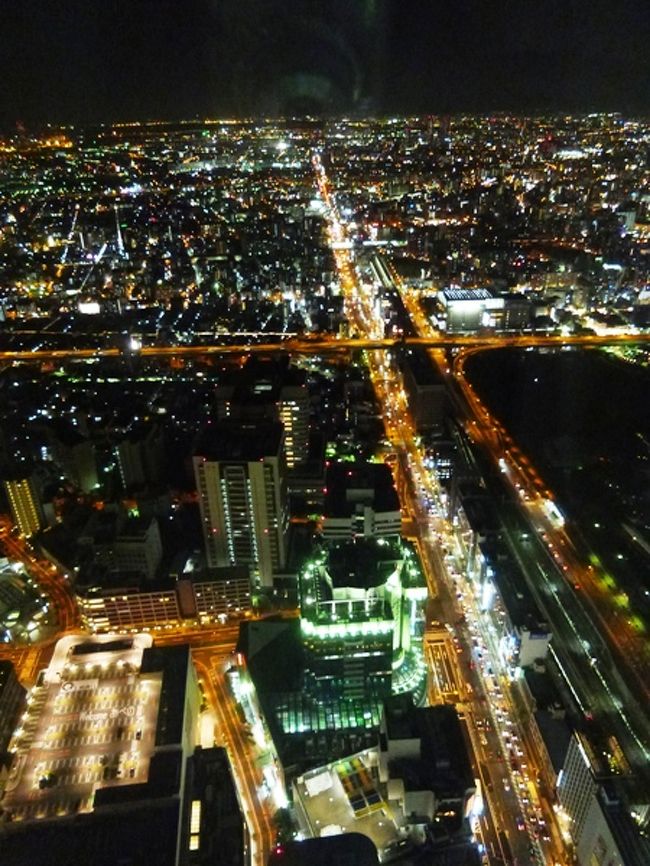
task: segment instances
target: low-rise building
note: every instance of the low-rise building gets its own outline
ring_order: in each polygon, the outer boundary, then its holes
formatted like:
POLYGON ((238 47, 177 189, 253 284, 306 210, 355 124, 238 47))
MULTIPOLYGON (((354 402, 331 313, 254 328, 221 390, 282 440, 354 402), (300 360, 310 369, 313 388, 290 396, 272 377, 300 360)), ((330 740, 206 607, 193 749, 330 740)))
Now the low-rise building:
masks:
POLYGON ((462 833, 469 813, 476 787, 456 710, 450 705, 427 707, 415 707, 411 694, 393 695, 385 701, 379 736, 379 781, 386 786, 388 803, 397 823, 421 828, 422 833, 427 833, 436 818, 449 836, 462 833))
POLYGON ((162 559, 162 542, 157 518, 127 517, 126 512, 112 509, 94 513, 80 534, 78 541, 85 550, 85 559, 88 563, 88 567, 94 575, 107 574, 137 575, 140 579, 151 581, 155 578, 162 559))
POLYGON ((2 804, 0 839, 3 866, 63 866, 70 863, 155 863, 162 866, 211 862, 220 866, 244 866, 245 830, 225 755, 222 751, 196 749, 201 696, 189 646, 154 647, 150 635, 89 637, 76 635, 59 640, 50 664, 30 693, 26 717, 14 734, 10 749, 14 756, 2 804))
POLYGON ((447 409, 448 399, 444 380, 434 365, 426 350, 419 347, 410 347, 399 356, 399 365, 403 375, 404 386, 408 402, 409 410, 418 433, 442 427, 447 409))
POLYGON ((76 586, 77 600, 83 624, 92 632, 123 631, 136 632, 145 628, 161 628, 187 624, 205 625, 243 614, 251 609, 251 594, 248 570, 237 567, 182 573, 175 578, 160 582, 155 588, 141 581, 129 583, 118 581, 110 585, 76 586))
POLYGON ((388 465, 375 463, 331 463, 327 470, 322 526, 323 537, 328 540, 340 540, 360 537, 371 538, 397 538, 401 531, 401 510, 391 471, 388 465))
POLYGON ((572 734, 572 730, 566 718, 566 712, 559 695, 543 662, 538 660, 531 666, 523 669, 523 677, 519 680, 525 715, 524 720, 525 726, 535 750, 540 776, 549 795, 554 796, 560 774, 564 766, 572 734))
POLYGON ((438 292, 438 299, 441 309, 441 314, 438 325, 450 333, 474 332, 482 328, 493 326, 495 313, 502 311, 504 304, 503 299, 494 296, 488 289, 482 288, 471 289, 455 287, 450 287, 438 292))

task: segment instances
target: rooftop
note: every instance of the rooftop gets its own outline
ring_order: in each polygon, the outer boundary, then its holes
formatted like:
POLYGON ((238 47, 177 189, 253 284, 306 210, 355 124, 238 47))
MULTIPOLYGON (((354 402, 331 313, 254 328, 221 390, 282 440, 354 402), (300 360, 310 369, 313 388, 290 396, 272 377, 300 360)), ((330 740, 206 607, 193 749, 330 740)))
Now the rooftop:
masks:
POLYGON ((462 301, 473 301, 488 300, 492 299, 493 295, 489 290, 483 288, 473 289, 448 288, 443 290, 443 294, 446 300, 455 302, 462 301))
POLYGON ((384 707, 388 739, 420 739, 420 752, 418 758, 402 758, 390 761, 390 775, 403 779, 406 790, 432 790, 439 800, 463 798, 467 791, 474 787, 474 778, 456 709, 450 705, 441 705, 429 707, 415 707, 410 692, 385 699, 384 707))
POLYGON ((286 387, 303 387, 305 382, 305 372, 291 365, 287 355, 278 357, 260 358, 251 355, 247 360, 243 370, 235 370, 223 378, 223 384, 218 387, 217 392, 228 398, 230 402, 241 402, 247 404, 258 402, 276 401, 281 398, 282 389, 286 387))
POLYGON ((269 861, 269 866, 325 866, 335 863, 339 866, 375 866, 379 863, 375 846, 368 837, 356 832, 349 832, 336 835, 310 839, 290 843, 282 847, 281 851, 272 852, 269 861))
POLYGON ((76 636, 61 639, 56 646, 52 662, 29 696, 26 714, 9 750, 16 753, 3 803, 13 823, 90 812, 106 802, 137 798, 144 789, 162 795, 175 775, 168 761, 178 761, 173 752, 153 753, 158 746, 180 745, 189 651, 188 646, 153 648, 148 634, 117 640, 111 636, 91 638, 76 636), (127 786, 128 791, 103 791, 127 786))
POLYGON ((334 587, 351 587, 368 588, 382 586, 394 572, 398 563, 403 557, 397 546, 385 543, 385 539, 360 538, 330 548, 327 568, 334 587))
POLYGON ((386 464, 370 463, 336 463, 330 464, 327 470, 326 479, 325 514, 329 517, 349 517, 355 513, 358 506, 369 505, 377 512, 399 511, 400 507, 390 468, 386 464))
POLYGON ((390 815, 390 811, 378 792, 378 784, 375 780, 375 768, 377 764, 377 749, 370 749, 360 753, 309 772, 296 780, 295 789, 309 826, 309 830, 313 836, 325 836, 343 833, 360 833, 372 840, 379 852, 400 838, 395 824, 390 815))
POLYGON ((280 452, 283 434, 282 423, 269 421, 261 421, 257 423, 223 421, 218 423, 209 423, 201 433, 194 450, 195 456, 211 461, 242 462, 256 461, 268 457, 276 457, 280 452))

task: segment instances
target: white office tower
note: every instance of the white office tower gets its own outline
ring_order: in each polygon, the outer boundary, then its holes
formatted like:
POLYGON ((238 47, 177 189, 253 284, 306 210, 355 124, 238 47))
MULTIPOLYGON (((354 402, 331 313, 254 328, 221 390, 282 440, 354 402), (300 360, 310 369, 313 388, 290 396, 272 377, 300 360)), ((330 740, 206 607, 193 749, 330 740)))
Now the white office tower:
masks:
POLYGON ((284 569, 286 557, 286 536, 288 521, 285 460, 282 425, 277 422, 264 421, 256 424, 236 421, 223 421, 206 427, 197 444, 193 461, 199 499, 208 566, 248 565, 253 581, 272 587, 274 573, 284 569))
POLYGON ((557 799, 560 820, 569 832, 573 841, 575 861, 580 866, 646 866, 650 861, 650 841, 640 825, 641 810, 631 804, 630 795, 635 796, 635 787, 626 783, 633 781, 631 769, 616 737, 603 734, 594 723, 589 733, 575 731, 570 742, 563 768, 558 776, 557 799))

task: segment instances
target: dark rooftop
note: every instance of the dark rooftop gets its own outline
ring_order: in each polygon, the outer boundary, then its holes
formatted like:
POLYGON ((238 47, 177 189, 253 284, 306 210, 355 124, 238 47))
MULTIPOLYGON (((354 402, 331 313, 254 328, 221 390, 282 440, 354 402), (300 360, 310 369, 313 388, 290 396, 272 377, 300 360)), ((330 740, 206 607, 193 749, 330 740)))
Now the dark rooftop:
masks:
POLYGON ((159 747, 180 744, 183 736, 182 726, 183 722, 186 685, 188 667, 191 663, 189 645, 163 647, 153 647, 144 649, 141 666, 141 674, 162 671, 162 681, 159 704, 155 745, 159 747))
POLYGON ((376 539, 358 539, 331 547, 329 554, 328 571, 335 587, 353 587, 368 588, 382 586, 392 574, 401 555, 392 544, 380 545, 376 539))
POLYGON ((64 818, 32 824, 4 827, 0 840, 2 866, 71 866, 115 866, 120 863, 124 866, 174 866, 176 859, 177 828, 180 803, 179 799, 164 799, 110 810, 76 815, 74 819, 64 818))
POLYGON ((53 419, 51 423, 51 427, 58 441, 65 446, 71 448, 88 441, 88 438, 80 433, 73 425, 66 420, 62 419, 53 419))
POLYGON ((283 434, 283 428, 281 422, 263 421, 254 424, 236 421, 223 421, 218 423, 211 423, 202 431, 194 450, 195 455, 211 461, 252 461, 279 455, 283 434))
POLYGON ((241 623, 237 649, 245 656, 248 668, 259 692, 280 691, 300 687, 300 680, 303 658, 303 651, 300 630, 300 620, 293 619, 246 621, 241 623))
POLYGON ((115 785, 98 788, 95 792, 93 807, 94 809, 128 803, 135 804, 140 801, 173 797, 179 794, 181 786, 181 776, 183 757, 182 750, 179 748, 157 752, 152 755, 150 762, 147 781, 139 784, 115 785))
POLYGON ((79 643, 74 645, 72 649, 72 655, 74 656, 98 653, 124 651, 130 649, 133 645, 133 638, 120 638, 120 639, 99 643, 95 641, 90 641, 86 643, 79 643))
POLYGON ((411 739, 418 736, 415 720, 413 698, 409 692, 394 695, 384 701, 384 711, 388 737, 390 740, 411 739))
POLYGON ((319 866, 376 866, 379 862, 376 847, 368 837, 359 833, 346 833, 337 835, 292 842, 280 847, 270 854, 268 866, 319 866))
POLYGON ((138 517, 133 516, 128 518, 124 523, 120 530, 119 535, 120 538, 139 538, 146 534, 150 527, 154 518, 138 517))
POLYGON ((326 479, 325 514, 329 517, 348 517, 355 513, 358 504, 368 504, 377 512, 400 511, 399 500, 394 486, 392 472, 386 464, 370 463, 338 463, 331 463, 327 470, 326 479))
POLYGON ((564 766, 572 734, 571 728, 565 719, 556 717, 545 708, 535 713, 536 722, 550 758, 554 770, 557 774, 564 766))
POLYGON ((295 386, 300 387, 304 385, 306 377, 304 371, 290 365, 288 356, 268 358, 259 358, 251 355, 242 369, 233 370, 223 377, 219 389, 225 389, 222 393, 230 392, 229 398, 231 402, 252 403, 278 400, 283 387, 295 386))
POLYGON ((548 626, 540 610, 529 591, 519 565, 512 558, 509 551, 501 540, 496 541, 493 539, 487 542, 482 542, 480 546, 488 564, 492 566, 495 580, 511 621, 515 627, 533 632, 547 631, 548 626))
POLYGON ((468 790, 474 787, 474 778, 456 709, 450 705, 427 707, 415 707, 411 693, 388 697, 384 702, 388 739, 420 739, 420 755, 418 759, 405 758, 390 762, 390 774, 403 779, 406 789, 428 789, 433 791, 439 799, 451 799, 462 798, 468 790))

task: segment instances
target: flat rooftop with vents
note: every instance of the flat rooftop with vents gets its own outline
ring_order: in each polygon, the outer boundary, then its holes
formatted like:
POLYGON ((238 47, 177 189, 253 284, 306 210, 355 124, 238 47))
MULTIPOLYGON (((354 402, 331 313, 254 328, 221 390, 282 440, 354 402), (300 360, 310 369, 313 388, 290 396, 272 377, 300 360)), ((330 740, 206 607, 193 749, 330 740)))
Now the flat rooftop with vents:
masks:
MULTIPOLYGON (((185 692, 184 683, 178 682, 177 666, 184 681, 190 660, 188 649, 182 646, 179 654, 152 648, 152 637, 142 634, 130 638, 70 636, 58 641, 50 666, 42 674, 29 696, 26 710, 9 748, 15 755, 2 803, 5 816, 12 823, 58 817, 93 811, 100 791, 107 788, 145 784, 152 778, 151 761, 158 745, 168 745, 167 728, 179 728, 175 720, 182 721, 185 692)), ((179 730, 174 730, 173 738, 180 744, 179 730)))

